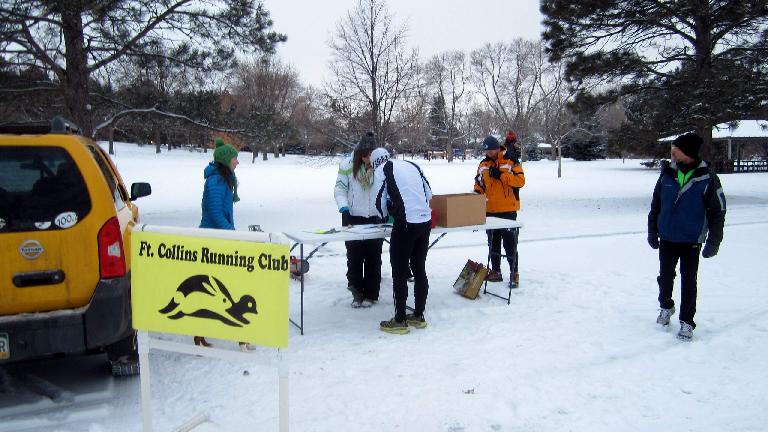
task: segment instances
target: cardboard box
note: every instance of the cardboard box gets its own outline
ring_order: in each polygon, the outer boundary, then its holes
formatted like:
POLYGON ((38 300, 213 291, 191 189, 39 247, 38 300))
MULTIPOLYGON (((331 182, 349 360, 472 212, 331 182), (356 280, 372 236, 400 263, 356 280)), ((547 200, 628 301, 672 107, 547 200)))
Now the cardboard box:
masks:
POLYGON ((486 198, 485 194, 467 193, 457 194, 434 195, 430 202, 430 207, 433 208, 435 225, 442 227, 454 227, 474 225, 481 225, 485 223, 486 219, 485 213, 486 209, 486 198))

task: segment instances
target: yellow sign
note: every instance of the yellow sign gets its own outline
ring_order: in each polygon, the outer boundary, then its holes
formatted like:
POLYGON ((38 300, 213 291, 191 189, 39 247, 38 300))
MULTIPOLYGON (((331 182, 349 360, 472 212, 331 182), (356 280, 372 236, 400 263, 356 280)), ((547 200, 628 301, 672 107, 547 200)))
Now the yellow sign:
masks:
POLYGON ((134 329, 219 338, 274 347, 286 347, 288 343, 288 294, 290 257, 287 245, 171 235, 158 233, 133 231, 131 250, 132 317, 134 329))

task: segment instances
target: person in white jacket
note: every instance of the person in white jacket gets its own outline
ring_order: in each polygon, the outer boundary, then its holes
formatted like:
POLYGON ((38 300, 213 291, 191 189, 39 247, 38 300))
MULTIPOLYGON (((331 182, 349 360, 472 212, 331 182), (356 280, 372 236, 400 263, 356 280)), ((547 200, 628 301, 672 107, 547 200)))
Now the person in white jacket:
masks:
MULTIPOLYGON (((352 156, 340 164, 334 191, 334 196, 342 218, 342 226, 373 224, 382 222, 373 202, 373 171, 370 160, 371 152, 377 147, 373 132, 369 132, 361 138, 352 156)), ((373 240, 345 241, 347 252, 347 273, 348 289, 353 293, 352 308, 369 307, 378 301, 381 277, 381 258, 383 239, 371 239, 373 240)))
POLYGON ((394 220, 389 249, 392 272, 395 313, 394 318, 380 323, 380 331, 397 334, 409 333, 409 326, 422 329, 428 326, 424 316, 429 285, 425 267, 431 229, 432 213, 428 203, 432 197, 431 188, 420 167, 409 161, 389 159, 389 153, 384 148, 377 148, 371 155, 372 165, 374 169, 374 203, 381 219, 391 215, 394 220), (406 315, 406 303, 408 295, 407 279, 411 271, 415 280, 414 289, 414 312, 406 315))

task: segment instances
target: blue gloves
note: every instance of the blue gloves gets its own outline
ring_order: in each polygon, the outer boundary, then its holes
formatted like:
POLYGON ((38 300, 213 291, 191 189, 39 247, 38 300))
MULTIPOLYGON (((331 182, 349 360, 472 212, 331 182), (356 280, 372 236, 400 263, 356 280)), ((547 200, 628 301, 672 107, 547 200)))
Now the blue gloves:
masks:
POLYGON ((339 213, 349 212, 349 208, 345 206, 346 207, 342 207, 339 209, 339 213))

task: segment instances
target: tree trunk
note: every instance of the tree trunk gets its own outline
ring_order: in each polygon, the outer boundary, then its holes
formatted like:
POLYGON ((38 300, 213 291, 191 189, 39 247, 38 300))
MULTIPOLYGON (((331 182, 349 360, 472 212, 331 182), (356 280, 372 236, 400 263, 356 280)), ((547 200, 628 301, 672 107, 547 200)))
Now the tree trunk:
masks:
POLYGON ((279 152, 279 146, 275 145, 274 150, 274 158, 277 159, 280 157, 279 152))
POLYGON ((156 124, 153 131, 156 153, 157 154, 161 153, 160 133, 160 129, 156 124))
POLYGON ((109 152, 110 156, 115 154, 113 140, 114 142, 114 130, 115 128, 112 124, 109 128, 109 152))
MULTIPOLYGON (((707 1, 700 1, 701 14, 696 17, 695 24, 695 52, 697 81, 703 84, 708 93, 713 82, 712 71, 712 54, 713 50, 712 41, 712 23, 710 20, 711 12, 707 1)), ((712 147, 712 128, 714 124, 714 120, 710 114, 702 117, 696 121, 696 133, 701 136, 703 140, 703 144, 701 149, 700 158, 708 161, 714 154, 712 147)))
POLYGON ((87 63, 87 58, 84 46, 83 26, 79 7, 62 7, 62 30, 66 51, 65 55, 66 63, 65 69, 60 71, 62 80, 64 101, 68 117, 81 128, 83 136, 90 136, 92 129, 92 125, 88 95, 88 89, 89 73, 87 63))

